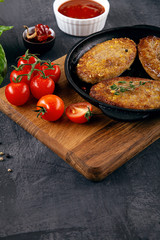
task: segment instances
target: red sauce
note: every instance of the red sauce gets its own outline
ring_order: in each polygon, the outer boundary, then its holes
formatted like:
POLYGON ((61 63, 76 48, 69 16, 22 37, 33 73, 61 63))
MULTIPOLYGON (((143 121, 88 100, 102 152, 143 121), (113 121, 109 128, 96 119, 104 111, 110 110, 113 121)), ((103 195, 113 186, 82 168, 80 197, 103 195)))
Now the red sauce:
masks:
POLYGON ((90 0, 69 0, 71 1, 67 1, 60 6, 58 10, 60 13, 68 17, 80 19, 86 19, 95 17, 101 15, 105 11, 104 7, 100 4, 94 1, 90 0))

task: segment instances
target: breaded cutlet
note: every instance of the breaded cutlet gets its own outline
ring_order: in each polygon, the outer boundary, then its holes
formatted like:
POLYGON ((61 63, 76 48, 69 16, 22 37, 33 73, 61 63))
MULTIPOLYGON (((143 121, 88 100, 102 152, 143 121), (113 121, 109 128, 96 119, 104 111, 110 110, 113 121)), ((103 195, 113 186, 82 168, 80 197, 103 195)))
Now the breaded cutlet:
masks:
POLYGON ((84 81, 88 83, 94 84, 103 80, 104 80, 116 77, 120 75, 131 66, 136 56, 137 51, 136 44, 134 41, 128 38, 114 38, 114 39, 103 42, 96 45, 85 53, 79 60, 76 69, 78 77, 83 81, 84 81))
POLYGON ((153 80, 140 78, 136 77, 118 77, 111 79, 102 81, 92 86, 90 90, 90 96, 95 99, 99 101, 103 102, 107 104, 125 108, 132 109, 151 109, 160 108, 160 81, 153 80))
POLYGON ((160 80, 160 38, 159 38, 155 36, 148 36, 141 39, 138 45, 138 52, 139 58, 143 67, 150 77, 156 80, 160 80))

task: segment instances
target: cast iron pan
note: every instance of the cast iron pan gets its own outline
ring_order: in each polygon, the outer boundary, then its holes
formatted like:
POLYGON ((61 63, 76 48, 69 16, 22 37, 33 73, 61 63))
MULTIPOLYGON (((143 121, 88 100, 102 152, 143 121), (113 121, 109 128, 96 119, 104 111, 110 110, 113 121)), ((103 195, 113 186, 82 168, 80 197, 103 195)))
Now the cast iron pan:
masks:
MULTIPOLYGON (((142 25, 135 25, 137 26, 126 27, 122 27, 106 30, 101 31, 97 33, 91 35, 78 42, 76 45, 74 45, 67 55, 65 62, 65 71, 66 77, 71 85, 77 93, 81 95, 84 99, 97 107, 101 109, 104 114, 116 120, 129 121, 141 120, 147 118, 156 116, 160 114, 160 109, 142 110, 138 110, 123 108, 118 107, 109 105, 101 102, 89 96, 89 92, 92 84, 85 83, 79 79, 76 73, 76 66, 79 59, 83 54, 97 44, 113 38, 127 37, 133 40, 138 44, 140 39, 149 35, 154 35, 160 38, 160 28, 154 26, 142 25)), ((130 69, 124 72, 121 76, 126 76, 139 77, 151 79, 149 75, 145 71, 142 66, 137 56, 135 60, 130 69)))

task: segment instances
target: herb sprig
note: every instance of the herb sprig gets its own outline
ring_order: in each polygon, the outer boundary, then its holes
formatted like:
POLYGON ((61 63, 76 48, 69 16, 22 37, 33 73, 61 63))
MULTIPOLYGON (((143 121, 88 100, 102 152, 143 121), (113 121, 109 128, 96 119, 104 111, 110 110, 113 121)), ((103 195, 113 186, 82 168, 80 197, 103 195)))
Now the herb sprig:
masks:
POLYGON ((122 85, 119 85, 114 84, 110 86, 111 90, 113 91, 114 95, 119 95, 119 94, 127 91, 131 91, 140 86, 145 85, 146 82, 144 82, 140 81, 138 85, 134 85, 133 81, 130 81, 129 83, 125 81, 121 81, 117 82, 122 85), (125 84, 125 86, 121 86, 123 85, 121 84, 125 84), (128 87, 127 85, 128 83, 128 87))

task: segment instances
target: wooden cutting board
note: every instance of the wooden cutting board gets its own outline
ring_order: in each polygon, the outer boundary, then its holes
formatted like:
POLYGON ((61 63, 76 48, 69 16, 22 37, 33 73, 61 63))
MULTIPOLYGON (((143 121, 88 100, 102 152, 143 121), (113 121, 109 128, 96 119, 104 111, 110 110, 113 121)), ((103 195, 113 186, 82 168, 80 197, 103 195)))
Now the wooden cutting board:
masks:
MULTIPOLYGON (((72 123, 64 114, 61 119, 55 122, 48 122, 40 118, 37 118, 34 110, 36 106, 36 100, 32 99, 25 105, 20 107, 16 107, 9 104, 5 97, 4 90, 5 92, 5 87, 0 89, 0 110, 35 137, 51 149, 70 165, 87 178, 91 180, 98 181, 103 179, 130 159, 160 137, 160 118, 156 118, 143 121, 131 122, 122 122, 113 120, 102 114, 98 108, 93 107, 94 113, 98 114, 91 119, 90 123, 80 124, 72 123)), ((66 107, 70 104, 75 102, 84 101, 70 86, 67 81, 64 72, 64 67, 65 55, 61 58, 53 62, 60 64, 61 72, 62 72, 61 77, 57 85, 56 84, 55 94, 59 95, 64 101, 66 107)))

